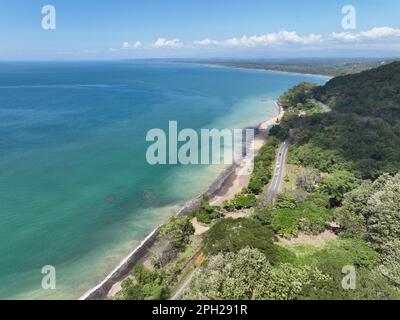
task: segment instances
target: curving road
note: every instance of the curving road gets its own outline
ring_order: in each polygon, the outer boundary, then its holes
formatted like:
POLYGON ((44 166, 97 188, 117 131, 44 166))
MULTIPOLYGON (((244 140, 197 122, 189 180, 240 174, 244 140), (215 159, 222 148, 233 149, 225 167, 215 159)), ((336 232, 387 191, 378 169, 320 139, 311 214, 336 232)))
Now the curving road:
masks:
MULTIPOLYGON (((284 178, 286 174, 286 158, 290 141, 289 139, 280 145, 276 158, 274 166, 274 171, 272 179, 268 189, 265 194, 263 203, 266 205, 272 205, 275 203, 278 193, 282 192, 283 182, 284 178)), ((332 110, 329 106, 319 101, 316 102, 322 107, 324 112, 327 113, 331 112, 332 110)))
POLYGON ((275 160, 273 176, 268 189, 266 193, 265 199, 265 203, 268 205, 274 204, 276 200, 278 193, 282 191, 283 184, 283 180, 286 174, 286 160, 288 149, 289 144, 289 140, 287 140, 281 144, 278 150, 277 155, 275 160))

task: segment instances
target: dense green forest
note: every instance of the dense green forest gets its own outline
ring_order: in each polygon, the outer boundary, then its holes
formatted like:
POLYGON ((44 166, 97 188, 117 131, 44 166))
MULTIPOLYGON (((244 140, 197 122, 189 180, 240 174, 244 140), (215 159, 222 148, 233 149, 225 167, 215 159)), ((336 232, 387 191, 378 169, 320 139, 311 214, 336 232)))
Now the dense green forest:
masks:
POLYGON ((343 113, 354 113, 361 116, 374 118, 372 117, 380 118, 391 124, 398 124, 400 117, 400 62, 393 62, 393 63, 357 74, 339 77, 330 80, 325 86, 316 87, 314 94, 317 99, 332 106, 337 111, 343 113))
POLYGON ((335 78, 331 80, 324 86, 320 87, 309 84, 302 84, 285 94, 282 98, 284 107, 292 112, 288 105, 307 110, 307 101, 318 100, 332 107, 332 113, 318 113, 308 117, 299 117, 294 113, 288 113, 280 127, 281 135, 288 135, 291 129, 294 146, 291 154, 293 159, 306 166, 311 166, 323 171, 339 170, 343 169, 352 171, 356 176, 366 179, 375 179, 384 173, 396 174, 400 167, 400 62, 395 62, 376 69, 365 71, 359 74, 335 78))
POLYGON ((162 229, 161 236, 169 239, 171 256, 166 261, 158 259, 153 270, 148 270, 142 265, 136 266, 131 277, 123 283, 123 289, 117 299, 167 299, 191 271, 193 278, 182 299, 275 299, 279 300, 326 299, 385 299, 400 299, 400 65, 399 61, 375 69, 333 79, 323 86, 307 83, 300 84, 287 91, 279 100, 286 111, 282 121, 271 129, 269 140, 255 159, 255 169, 248 186, 232 200, 219 207, 210 206, 205 199, 200 209, 185 217, 175 218, 162 229), (276 151, 280 143, 289 138, 290 142, 287 173, 284 188, 273 205, 265 205, 264 199, 275 162, 276 151), (196 219, 208 230, 202 236, 195 236, 190 219, 196 219), (245 214, 239 218, 228 216, 236 213, 245 214))

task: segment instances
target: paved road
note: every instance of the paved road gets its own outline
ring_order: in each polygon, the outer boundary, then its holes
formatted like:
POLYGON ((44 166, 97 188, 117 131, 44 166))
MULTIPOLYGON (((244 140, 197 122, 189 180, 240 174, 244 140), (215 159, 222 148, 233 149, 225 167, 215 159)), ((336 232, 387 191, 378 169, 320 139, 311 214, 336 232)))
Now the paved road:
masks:
POLYGON ((286 160, 289 144, 288 140, 283 143, 279 147, 275 161, 274 168, 273 176, 271 182, 267 191, 266 196, 264 202, 268 205, 274 204, 276 200, 278 193, 282 191, 283 183, 284 178, 286 174, 286 160))

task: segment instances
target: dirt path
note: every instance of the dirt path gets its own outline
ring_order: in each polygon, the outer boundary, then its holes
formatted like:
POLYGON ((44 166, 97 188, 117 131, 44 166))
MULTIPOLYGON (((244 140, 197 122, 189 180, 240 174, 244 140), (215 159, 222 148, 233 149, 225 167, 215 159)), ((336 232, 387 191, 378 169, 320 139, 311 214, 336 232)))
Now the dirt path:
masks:
POLYGON ((191 222, 195 230, 195 235, 201 235, 208 231, 211 228, 206 226, 205 226, 199 223, 196 217, 191 220, 191 222))

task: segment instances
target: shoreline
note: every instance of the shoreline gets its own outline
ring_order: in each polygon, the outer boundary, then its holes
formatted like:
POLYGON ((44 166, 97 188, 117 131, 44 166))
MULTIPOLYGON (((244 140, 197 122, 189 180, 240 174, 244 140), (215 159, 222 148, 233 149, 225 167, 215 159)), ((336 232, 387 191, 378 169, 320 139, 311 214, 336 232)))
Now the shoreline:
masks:
POLYGON ((220 64, 193 62, 186 62, 188 63, 196 65, 208 67, 213 68, 224 68, 241 70, 248 71, 266 72, 275 73, 287 74, 305 76, 314 77, 327 78, 327 82, 335 77, 331 75, 320 74, 302 73, 300 72, 288 71, 269 69, 256 68, 233 66, 220 64))
MULTIPOLYGON (((225 168, 206 189, 206 191, 195 197, 187 201, 183 206, 173 217, 178 216, 183 216, 189 214, 194 210, 200 207, 203 198, 205 198, 213 205, 231 199, 245 187, 250 179, 250 174, 242 175, 238 175, 238 170, 248 172, 251 162, 247 153, 238 164, 234 163, 225 168)), ((156 239, 163 224, 153 229, 123 260, 99 283, 88 290, 77 299, 80 300, 90 300, 107 299, 110 291, 114 286, 124 280, 130 273, 134 265, 138 263, 149 251, 154 244, 156 239)), ((278 114, 261 122, 258 126, 254 127, 258 131, 251 144, 253 148, 250 156, 256 155, 267 140, 268 134, 268 129, 282 119, 284 113, 283 109, 276 100, 272 100, 277 110, 278 114)))
MULTIPOLYGON (((238 170, 246 173, 250 173, 250 167, 252 163, 246 155, 236 167, 236 169, 214 195, 208 199, 211 205, 220 206, 224 201, 233 199, 236 194, 241 192, 249 183, 251 176, 250 174, 244 174, 245 175, 238 174, 238 170)), ((283 109, 276 100, 273 101, 277 109, 278 113, 277 115, 262 122, 256 127, 259 132, 255 137, 253 143, 251 144, 253 148, 251 154, 255 156, 267 141, 269 128, 279 122, 282 118, 284 114, 284 110, 283 109)))

